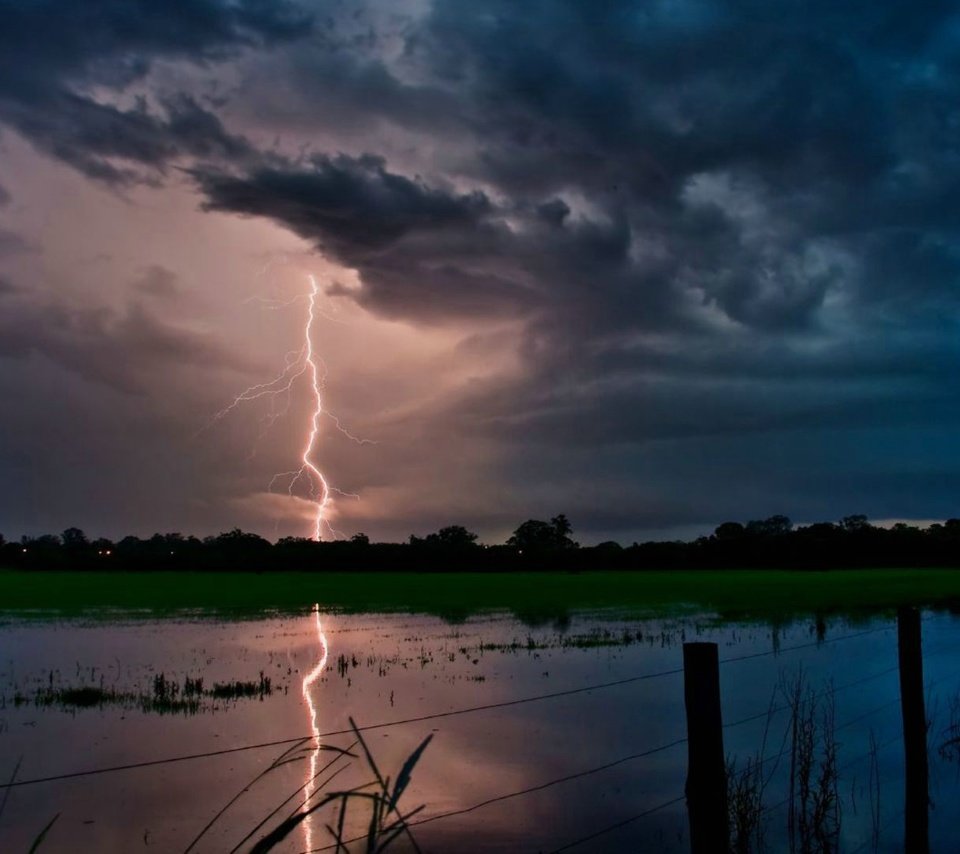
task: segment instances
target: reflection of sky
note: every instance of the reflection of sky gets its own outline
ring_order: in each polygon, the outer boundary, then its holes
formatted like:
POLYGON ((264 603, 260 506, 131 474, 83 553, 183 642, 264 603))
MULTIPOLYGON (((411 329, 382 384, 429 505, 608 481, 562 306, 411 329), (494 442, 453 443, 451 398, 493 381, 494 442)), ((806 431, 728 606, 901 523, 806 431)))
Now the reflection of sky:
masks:
MULTIPOLYGON (((528 636, 538 644, 562 638, 554 627, 530 628, 508 619, 472 620, 454 627, 423 616, 339 616, 335 630, 320 625, 321 615, 240 623, 133 624, 122 626, 8 625, 0 629, 0 688, 55 667, 72 680, 77 666, 103 668, 109 682, 121 648, 120 681, 149 676, 148 666, 180 674, 202 668, 210 679, 245 678, 263 669, 290 691, 195 718, 157 718, 108 710, 72 715, 30 708, 0 710, 0 775, 5 776, 22 753, 24 777, 303 735, 305 711, 313 734, 345 729, 351 713, 361 725, 524 697, 674 668, 680 663, 682 640, 716 640, 723 659, 772 650, 770 628, 743 626, 697 628, 695 624, 632 623, 644 641, 621 647, 526 649, 528 636), (356 666, 341 679, 334 666, 321 668, 328 640, 356 666), (517 640, 516 650, 489 647, 517 640)), ((404 803, 408 810, 425 803, 424 816, 454 810, 641 751, 685 736, 681 678, 669 676, 610 689, 369 732, 370 747, 384 771, 392 774, 425 734, 437 733, 418 766, 404 803)), ((224 793, 262 769, 272 756, 252 753, 15 791, 0 826, 0 844, 27 847, 54 807, 64 812, 47 843, 50 851, 120 849, 141 845, 145 829, 157 850, 177 850, 222 804, 224 793)), ((779 632, 783 653, 722 665, 723 715, 728 724, 766 708, 781 676, 789 678, 801 664, 812 687, 819 689, 831 677, 837 687, 878 674, 836 694, 837 725, 865 716, 839 732, 844 798, 856 791, 858 809, 845 808, 842 841, 850 849, 869 837, 868 752, 871 727, 882 745, 899 734, 898 680, 896 666, 896 630, 890 628, 825 646, 787 652, 786 647, 813 641, 812 624, 797 624, 779 632)), ((548 850, 682 793, 686 755, 682 746, 599 773, 421 827, 416 833, 425 850, 548 850)), ((935 717, 932 744, 946 721, 948 700, 960 680, 954 647, 960 644, 960 620, 938 614, 923 622, 928 712, 935 717)), ((210 851, 228 848, 285 793, 308 781, 317 770, 316 752, 307 769, 296 763, 250 792, 209 838, 210 851)), ((663 851, 685 851, 686 818, 681 804, 600 839, 593 851, 656 845, 663 851)), ((890 821, 891 850, 899 850, 902 746, 894 741, 880 752, 882 821, 890 821)), ((766 723, 761 719, 725 730, 726 751, 742 758, 759 748, 766 723)), ((931 753, 932 795, 937 803, 948 803, 959 793, 956 769, 931 753)), ((954 830, 943 809, 931 812, 933 848, 947 849, 954 830)), ((766 753, 779 750, 786 722, 782 712, 771 720, 766 753)), ((323 844, 323 816, 317 815, 296 844, 323 844)), ((881 620, 868 626, 829 625, 827 638, 883 626, 881 620)), ((589 631, 591 622, 575 617, 563 638, 589 631)), ((771 787, 771 804, 782 798, 778 776, 771 787)), ((772 843, 786 818, 771 819, 772 843)))

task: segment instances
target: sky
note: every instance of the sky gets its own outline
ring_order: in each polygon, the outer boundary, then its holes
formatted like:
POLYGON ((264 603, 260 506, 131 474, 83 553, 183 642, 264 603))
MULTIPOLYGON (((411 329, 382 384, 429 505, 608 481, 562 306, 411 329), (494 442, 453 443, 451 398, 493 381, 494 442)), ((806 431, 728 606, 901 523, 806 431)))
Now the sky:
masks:
POLYGON ((960 314, 960 11, 949 1, 590 0, 168 0, 0 0, 0 531, 9 538, 78 526, 104 537, 172 531, 204 535, 239 527, 273 537, 310 534, 314 508, 301 481, 288 496, 289 471, 297 469, 313 406, 307 373, 295 378, 288 392, 230 404, 246 389, 272 380, 300 358, 313 275, 319 292, 311 341, 321 365, 324 411, 312 458, 334 488, 328 521, 339 534, 394 541, 459 523, 498 543, 524 519, 567 514, 580 541, 665 539, 706 533, 722 522, 784 514, 799 522, 863 513, 874 519, 932 520, 960 515, 960 314))

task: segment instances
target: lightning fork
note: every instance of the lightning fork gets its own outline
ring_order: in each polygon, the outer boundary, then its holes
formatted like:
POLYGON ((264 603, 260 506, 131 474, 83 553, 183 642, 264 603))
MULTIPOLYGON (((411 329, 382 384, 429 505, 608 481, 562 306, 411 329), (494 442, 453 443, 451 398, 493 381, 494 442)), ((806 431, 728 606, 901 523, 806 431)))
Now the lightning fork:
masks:
POLYGON ((323 407, 323 394, 327 373, 326 365, 313 348, 313 334, 317 316, 329 319, 318 307, 317 302, 321 292, 315 277, 309 273, 310 291, 286 302, 281 306, 288 306, 301 299, 307 299, 308 309, 301 347, 286 354, 283 368, 273 379, 250 386, 239 394, 225 407, 215 414, 198 433, 204 432, 245 402, 268 398, 271 403, 271 410, 266 419, 266 426, 260 432, 259 441, 276 420, 288 411, 293 384, 302 376, 307 376, 312 403, 309 426, 300 455, 301 463, 298 469, 274 474, 267 489, 271 493, 279 481, 288 477, 287 494, 292 497, 298 484, 305 484, 308 499, 315 507, 312 524, 314 540, 322 540, 325 532, 336 538, 342 537, 341 533, 332 527, 328 518, 335 494, 358 500, 360 496, 334 488, 313 460, 315 446, 320 430, 321 418, 327 417, 340 433, 357 444, 376 444, 373 440, 356 437, 344 427, 337 416, 323 407), (274 409, 277 399, 285 395, 285 404, 279 412, 274 409))

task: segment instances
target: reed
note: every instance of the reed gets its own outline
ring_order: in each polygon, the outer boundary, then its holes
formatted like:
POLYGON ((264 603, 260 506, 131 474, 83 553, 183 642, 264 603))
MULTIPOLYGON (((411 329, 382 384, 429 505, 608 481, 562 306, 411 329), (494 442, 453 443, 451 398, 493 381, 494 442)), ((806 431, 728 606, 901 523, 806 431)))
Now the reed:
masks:
POLYGON ((9 700, 14 707, 32 705, 39 708, 54 707, 68 711, 113 706, 155 714, 197 714, 209 708, 212 701, 233 701, 243 699, 262 699, 273 694, 274 689, 270 678, 261 671, 258 679, 249 681, 237 680, 214 684, 205 689, 203 677, 185 676, 182 682, 168 677, 162 672, 155 674, 148 690, 121 690, 102 681, 98 684, 60 684, 54 680, 52 672, 46 682, 29 693, 18 689, 9 700))
POLYGON ((400 838, 405 836, 412 850, 419 852, 419 848, 409 826, 409 820, 423 809, 422 805, 408 812, 403 812, 400 807, 400 800, 411 782, 414 769, 432 738, 432 734, 426 737, 407 758, 394 778, 383 775, 360 729, 352 717, 348 720, 372 780, 346 790, 318 791, 319 799, 315 804, 302 803, 301 807, 259 840, 250 850, 250 854, 263 854, 272 850, 285 839, 304 821, 329 805, 335 805, 337 809, 336 825, 324 824, 331 837, 336 854, 349 851, 348 845, 358 842, 362 843, 365 854, 381 854, 400 838), (348 839, 344 837, 348 817, 357 807, 369 809, 367 831, 364 836, 348 839))

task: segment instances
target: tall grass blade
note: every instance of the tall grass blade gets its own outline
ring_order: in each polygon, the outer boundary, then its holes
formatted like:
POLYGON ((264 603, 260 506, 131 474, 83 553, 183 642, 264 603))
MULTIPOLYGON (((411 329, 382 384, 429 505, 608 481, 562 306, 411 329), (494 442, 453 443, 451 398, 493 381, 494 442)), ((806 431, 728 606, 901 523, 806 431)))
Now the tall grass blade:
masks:
POLYGON ((59 817, 60 813, 57 813, 43 829, 34 841, 27 854, 35 854, 45 837, 59 817))
POLYGON ((260 839, 250 850, 250 854, 265 854, 285 839, 288 835, 314 812, 339 797, 340 793, 329 795, 307 810, 296 814, 286 819, 269 833, 260 839))
POLYGON ((209 821, 194 838, 184 850, 184 854, 188 854, 214 825, 226 812, 238 800, 255 784, 269 773, 287 762, 303 758, 297 757, 290 758, 290 754, 311 738, 307 737, 297 742, 283 751, 269 766, 250 781, 233 796, 209 821))
POLYGON ((384 798, 379 795, 374 795, 375 799, 371 813, 371 817, 366 840, 366 851, 371 854, 376 850, 376 841, 381 821, 381 811, 384 798))
POLYGON ((341 850, 347 852, 347 847, 343 840, 343 836, 346 812, 347 798, 345 795, 341 802, 336 833, 334 834, 337 844, 336 850, 335 854, 340 854, 341 850))
POLYGON ((10 787, 14 782, 18 773, 23 757, 21 756, 16 763, 10 778, 8 787, 4 789, 4 793, 2 801, 0 804, 0 818, 2 818, 9 796, 11 789, 10 787))
POLYGON ((421 812, 425 807, 425 805, 421 805, 400 818, 392 824, 381 830, 381 834, 382 838, 376 850, 376 854, 385 851, 387 848, 397 837, 408 829, 408 823, 409 819, 421 812))
POLYGON ((401 796, 410 782, 413 770, 428 745, 433 738, 433 734, 429 734, 423 741, 407 759, 399 772, 389 804, 390 811, 396 809, 397 804, 401 796))
POLYGON ((250 850, 249 854, 262 854, 269 851, 282 841, 309 816, 326 805, 343 797, 364 798, 370 798, 375 797, 361 791, 366 785, 354 789, 329 793, 318 803, 303 811, 291 815, 269 833, 260 839, 250 850))
MULTIPOLYGON (((236 854, 245 843, 250 839, 302 790, 305 786, 301 786, 279 804, 255 826, 230 850, 229 854, 236 854)), ((319 788, 326 785, 350 766, 345 765, 335 771, 325 779, 319 788)), ((338 761, 342 757, 337 757, 325 766, 314 778, 338 761)), ((306 800, 290 813, 290 818, 307 805, 306 800)))
POLYGON ((364 739, 358 726, 352 716, 348 718, 350 725, 353 730, 357 740, 363 750, 368 765, 373 772, 382 791, 386 791, 386 783, 364 739))

